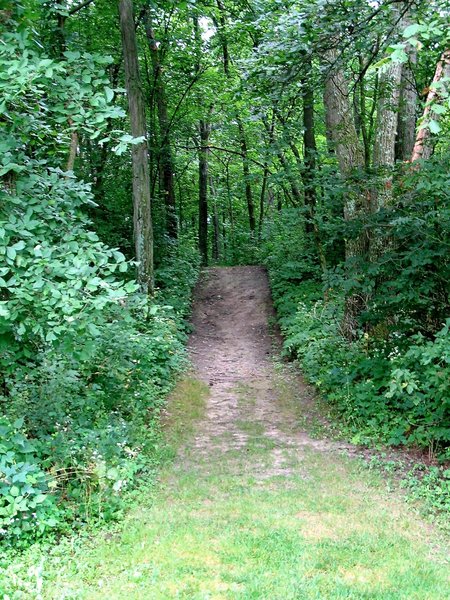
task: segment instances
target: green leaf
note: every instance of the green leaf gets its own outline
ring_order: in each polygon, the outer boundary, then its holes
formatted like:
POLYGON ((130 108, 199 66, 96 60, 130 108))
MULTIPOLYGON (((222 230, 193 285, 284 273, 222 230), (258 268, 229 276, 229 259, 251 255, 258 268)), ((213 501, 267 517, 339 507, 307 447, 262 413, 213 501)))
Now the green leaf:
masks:
POLYGON ((25 242, 22 240, 21 240, 13 244, 12 248, 13 248, 17 251, 23 250, 26 246, 25 242))
POLYGON ((87 326, 88 331, 95 337, 99 337, 101 335, 101 331, 100 330, 95 324, 91 323, 90 322, 87 326))
POLYGON ((0 317, 2 317, 8 319, 10 316, 10 310, 6 307, 8 306, 8 302, 6 301, 0 301, 0 317))
POLYGON ((13 485, 10 489, 9 492, 11 496, 15 498, 19 496, 20 492, 20 490, 17 486, 13 485))
POLYGON ((109 103, 113 100, 114 96, 114 92, 111 88, 107 87, 105 89, 105 95, 108 103, 109 103))
POLYGON ((431 133, 436 134, 440 132, 442 128, 441 127, 439 123, 435 120, 433 120, 433 119, 429 121, 428 125, 431 133))
POLYGON ((402 34, 404 38, 409 38, 415 35, 419 32, 423 30, 424 26, 416 23, 417 24, 412 24, 407 27, 406 28, 403 32, 403 34, 402 34))
POLYGON ((432 112, 438 115, 442 115, 446 113, 447 112, 447 108, 443 105, 439 104, 432 104, 431 109, 432 107, 432 112))
POLYGON ((6 253, 9 259, 13 260, 15 259, 17 254, 15 248, 12 246, 7 248, 6 253))
POLYGON ((78 51, 66 51, 62 54, 69 60, 67 61, 72 62, 80 59, 81 57, 81 53, 78 51))

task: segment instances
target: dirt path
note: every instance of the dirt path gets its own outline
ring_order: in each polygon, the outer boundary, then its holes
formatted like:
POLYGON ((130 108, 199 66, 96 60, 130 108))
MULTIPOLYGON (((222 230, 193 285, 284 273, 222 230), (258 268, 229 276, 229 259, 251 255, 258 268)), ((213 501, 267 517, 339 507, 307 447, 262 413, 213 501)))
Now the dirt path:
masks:
MULTIPOLYGON (((269 439, 275 444, 272 467, 265 475, 284 472, 287 476, 290 471, 281 467, 280 449, 298 453, 304 445, 320 449, 329 449, 338 446, 330 442, 314 440, 299 427, 293 404, 286 406, 286 384, 282 392, 284 403, 280 402, 280 374, 276 372, 272 358, 273 353, 278 350, 278 341, 269 329, 275 318, 266 271, 261 267, 251 266, 218 268, 206 270, 197 289, 192 319, 194 331, 190 339, 189 348, 196 376, 210 387, 210 395, 207 402, 205 418, 199 425, 193 448, 209 456, 215 453, 245 448, 251 440, 262 445, 269 439)), ((311 409, 310 392, 298 376, 288 375, 285 370, 283 380, 290 387, 296 386, 295 397, 302 396, 303 408, 311 409)))
POLYGON ((274 360, 269 323, 273 316, 265 271, 257 267, 237 267, 206 270, 197 291, 193 317, 195 330, 188 345, 195 370, 194 377, 180 383, 169 404, 171 418, 169 430, 180 447, 176 458, 161 474, 157 494, 139 499, 139 506, 130 512, 115 535, 99 535, 91 542, 71 549, 73 561, 52 559, 51 568, 43 567, 44 588, 41 595, 29 596, 43 599, 112 600, 438 600, 450 599, 449 571, 442 538, 419 518, 414 509, 388 490, 381 479, 341 452, 342 445, 324 439, 316 441, 310 434, 313 405, 309 391, 292 369, 274 360))

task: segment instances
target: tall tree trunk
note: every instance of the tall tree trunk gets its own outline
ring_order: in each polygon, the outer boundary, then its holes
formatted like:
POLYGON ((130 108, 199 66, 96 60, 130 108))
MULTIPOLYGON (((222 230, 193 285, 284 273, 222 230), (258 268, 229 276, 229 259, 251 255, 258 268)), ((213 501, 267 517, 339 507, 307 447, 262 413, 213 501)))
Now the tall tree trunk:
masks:
POLYGON ((386 70, 381 74, 378 101, 376 128, 373 155, 374 166, 381 168, 392 168, 395 163, 395 149, 397 133, 397 128, 401 81, 402 75, 402 64, 397 62, 392 62, 386 70))
POLYGON ((217 5, 219 13, 219 20, 218 25, 216 22, 216 26, 218 30, 222 47, 223 62, 224 72, 228 78, 230 75, 230 58, 227 39, 226 30, 226 23, 225 8, 223 4, 222 0, 216 0, 217 5))
MULTIPOLYGON (((330 69, 325 82, 324 97, 324 103, 326 111, 327 136, 336 154, 341 174, 344 178, 348 178, 353 171, 365 168, 364 153, 359 141, 353 117, 348 84, 343 68, 339 63, 339 59, 337 50, 327 52, 327 58, 330 65, 330 69)), ((349 338, 355 337, 358 326, 358 317, 365 305, 366 299, 358 295, 351 295, 346 300, 345 312, 342 326, 345 335, 349 338)), ((359 190, 347 192, 344 207, 344 219, 352 220, 363 216, 368 210, 368 197, 359 190)), ((346 240, 346 258, 367 257, 369 239, 365 233, 360 233, 356 239, 346 240)))
MULTIPOLYGON (((338 52, 334 50, 328 52, 328 60, 331 66, 325 82, 324 95, 324 102, 326 113, 327 136, 330 141, 338 162, 341 175, 346 178, 355 170, 364 169, 364 153, 359 141, 352 113, 348 83, 342 67, 338 63, 338 52)), ((344 217, 349 220, 359 216, 363 212, 367 210, 367 205, 364 198, 361 194, 350 193, 344 205, 344 217)), ((349 244, 347 253, 351 256, 355 252, 364 248, 360 241, 357 245, 349 244)))
MULTIPOLYGON (((331 66, 325 82, 324 101, 326 112, 326 120, 327 132, 338 161, 341 174, 346 178, 354 169, 360 169, 364 167, 364 155, 358 137, 351 109, 349 87, 342 66, 338 64, 338 52, 334 50, 328 52, 328 60, 331 66)), ((346 217, 351 218, 356 215, 360 205, 351 200, 346 207, 346 217)))
POLYGON ((124 58, 125 81, 127 91, 132 137, 143 137, 145 141, 132 145, 133 191, 133 218, 136 259, 138 264, 137 271, 137 277, 142 293, 153 294, 153 234, 151 214, 150 182, 144 97, 141 84, 139 69, 137 43, 136 39, 132 0, 119 0, 119 7, 120 25, 124 58))
POLYGON ((177 223, 175 193, 174 178, 174 165, 173 156, 170 139, 170 125, 168 116, 167 103, 162 66, 160 61, 159 44, 156 39, 154 31, 152 26, 150 13, 147 7, 144 16, 146 34, 152 62, 154 91, 158 115, 160 136, 159 145, 159 155, 161 179, 164 197, 164 201, 166 210, 166 228, 168 236, 175 240, 177 236, 177 223))
MULTIPOLYGON (((359 112, 359 119, 363 144, 364 150, 364 160, 366 169, 370 168, 371 160, 371 149, 370 136, 373 123, 373 115, 368 114, 367 109, 367 96, 365 83, 363 75, 357 85, 358 85, 358 95, 357 93, 358 103, 357 109, 359 112)), ((359 54, 359 63, 361 74, 366 67, 364 61, 363 56, 359 54)), ((378 89, 378 84, 376 87, 374 94, 374 96, 378 89)), ((375 105, 376 100, 374 97, 373 101, 375 105)), ((377 78, 377 83, 378 83, 378 76, 377 78)))
POLYGON ((326 259, 322 244, 321 237, 316 218, 316 193, 315 184, 316 156, 317 150, 315 136, 314 103, 314 89, 311 83, 312 66, 312 62, 309 57, 306 64, 307 70, 307 77, 303 78, 302 86, 303 118, 304 168, 302 172, 302 176, 304 189, 305 205, 308 210, 309 216, 306 222, 306 232, 313 234, 322 270, 326 272, 326 259))
POLYGON ((265 164, 263 172, 263 176, 260 195, 260 205, 258 227, 258 238, 261 239, 264 217, 265 210, 264 209, 265 205, 265 201, 269 171, 268 165, 265 164))
POLYGON ((200 120, 199 125, 200 140, 199 157, 199 249, 204 267, 208 264, 208 170, 208 160, 209 150, 208 146, 210 133, 211 129, 210 124, 203 120, 200 120))
MULTIPOLYGON (((416 130, 418 95, 415 82, 413 68, 417 62, 417 50, 413 46, 409 46, 408 53, 408 62, 403 64, 400 91, 399 109, 398 113, 397 140, 395 151, 395 156, 396 160, 406 161, 410 159, 414 147, 416 130)), ((410 22, 406 17, 403 25, 408 25, 410 22)))
POLYGON ((209 185, 210 193, 213 205, 213 213, 212 217, 213 225, 212 255, 213 260, 217 262, 219 260, 220 248, 220 229, 218 212, 217 207, 217 201, 215 188, 213 179, 210 175, 209 180, 209 185))
POLYGON ((433 103, 436 103, 440 98, 442 93, 440 90, 445 89, 447 94, 450 86, 448 81, 450 77, 450 49, 447 49, 442 55, 436 67, 435 74, 426 99, 425 107, 422 118, 422 125, 426 125, 419 130, 416 138, 412 154, 411 163, 421 159, 426 160, 430 158, 434 149, 432 136, 430 129, 427 125, 432 121, 438 122, 440 119, 440 115, 433 111, 433 103))
POLYGON ((249 162, 248 157, 248 150, 244 127, 241 118, 237 114, 238 130, 239 130, 240 144, 243 160, 243 172, 245 187, 245 192, 248 212, 250 232, 253 234, 256 227, 255 214, 252 190, 251 186, 249 162))
POLYGON ((260 241, 261 239, 262 231, 265 213, 265 199, 268 185, 269 169, 269 154, 272 143, 275 125, 275 111, 272 111, 272 117, 271 122, 269 128, 269 133, 268 140, 266 144, 264 162, 262 182, 261 190, 260 195, 259 218, 258 225, 258 237, 260 241))

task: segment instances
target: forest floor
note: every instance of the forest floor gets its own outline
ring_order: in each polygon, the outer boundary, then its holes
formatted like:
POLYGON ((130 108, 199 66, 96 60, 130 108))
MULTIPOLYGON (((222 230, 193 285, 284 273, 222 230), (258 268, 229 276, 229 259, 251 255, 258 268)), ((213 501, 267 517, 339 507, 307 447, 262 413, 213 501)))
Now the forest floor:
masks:
POLYGON ((193 366, 192 377, 181 382, 171 399, 165 421, 171 443, 178 447, 176 459, 163 469, 155 493, 143 498, 113 533, 101 533, 89 542, 73 548, 71 556, 43 568, 42 598, 119 599, 225 599, 300 599, 421 599, 438 600, 450 598, 450 579, 443 535, 419 517, 418 511, 352 456, 350 447, 323 435, 326 429, 315 406, 314 396, 292 367, 273 359, 279 341, 271 329, 274 318, 266 272, 257 266, 206 269, 197 290, 189 349, 193 366))

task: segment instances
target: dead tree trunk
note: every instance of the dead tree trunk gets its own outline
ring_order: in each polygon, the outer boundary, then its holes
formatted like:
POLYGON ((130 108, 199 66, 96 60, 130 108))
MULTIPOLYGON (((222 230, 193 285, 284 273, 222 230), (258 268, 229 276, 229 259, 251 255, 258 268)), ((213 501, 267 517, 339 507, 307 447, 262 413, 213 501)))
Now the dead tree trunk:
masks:
POLYGON ((151 214, 150 181, 148 157, 147 134, 144 98, 139 71, 138 53, 133 12, 132 0, 119 0, 119 7, 120 25, 124 59, 125 81, 127 92, 132 136, 136 138, 140 137, 145 138, 141 142, 132 146, 133 188, 133 216, 135 249, 137 264, 137 277, 142 293, 153 294, 153 234, 151 214))

